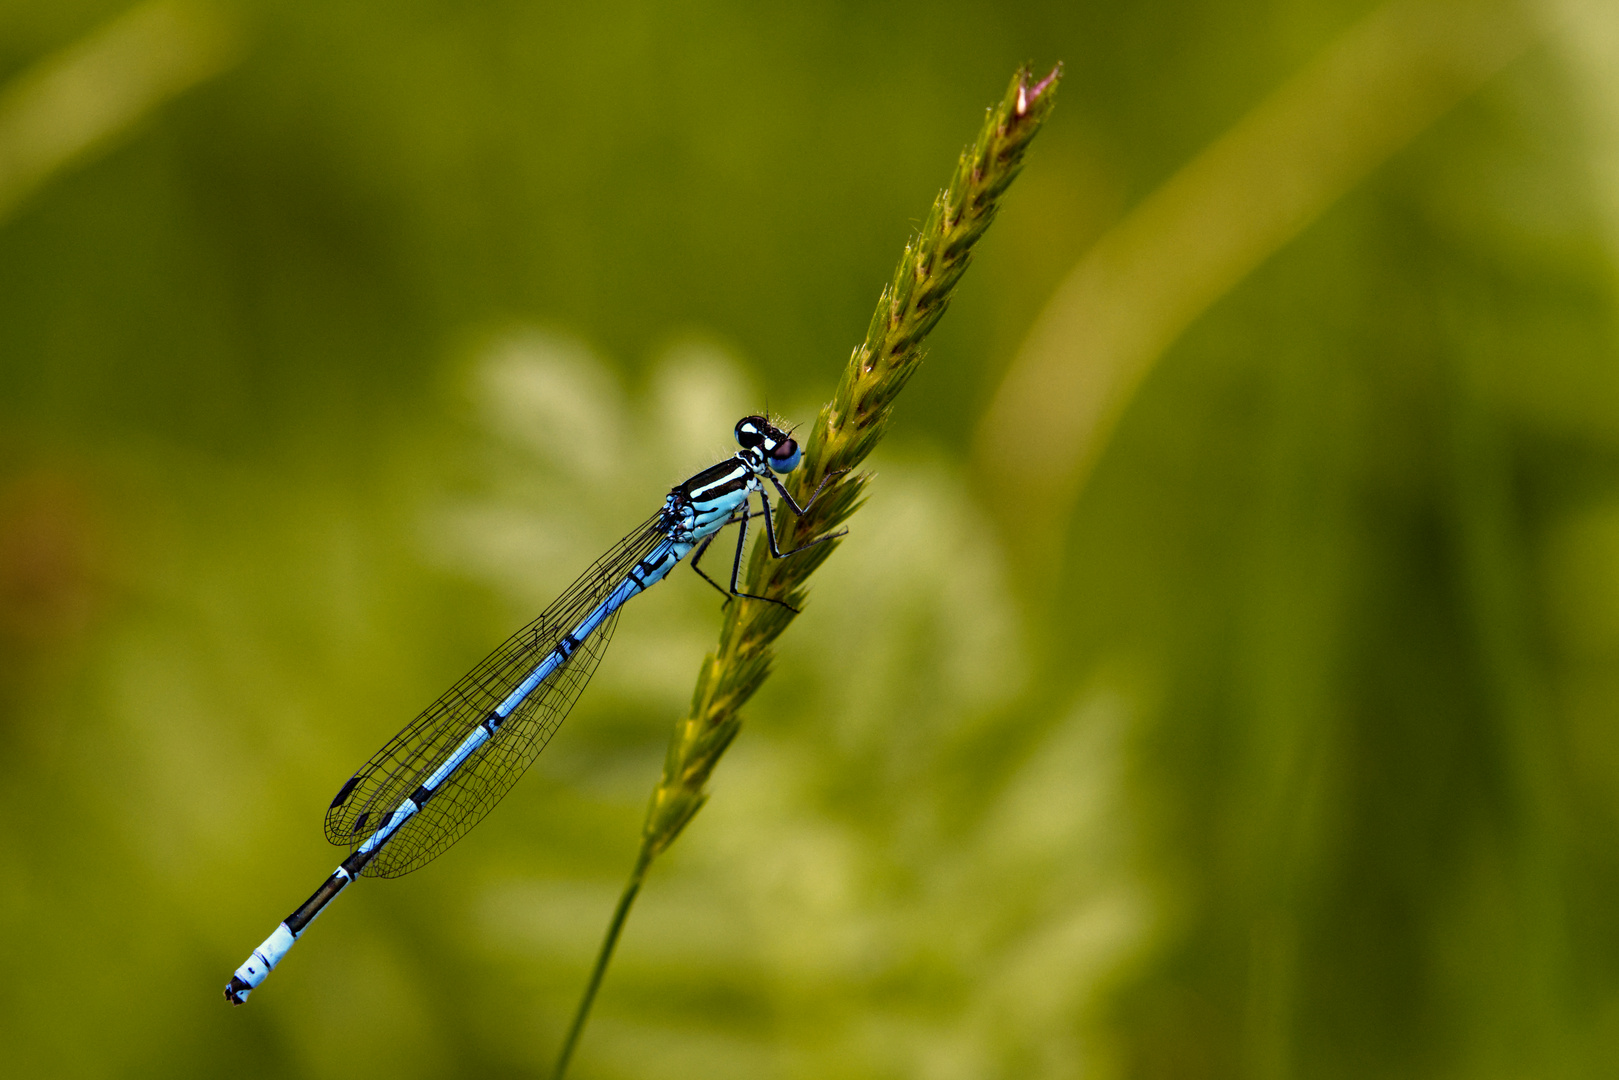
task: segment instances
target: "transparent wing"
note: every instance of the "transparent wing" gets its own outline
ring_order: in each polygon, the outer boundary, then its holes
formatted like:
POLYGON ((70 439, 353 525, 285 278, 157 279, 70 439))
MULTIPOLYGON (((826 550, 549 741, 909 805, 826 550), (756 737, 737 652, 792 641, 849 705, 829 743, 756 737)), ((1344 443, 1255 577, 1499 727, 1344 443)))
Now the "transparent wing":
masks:
MULTIPOLYGON (((325 816, 325 832, 331 844, 357 848, 555 648, 561 638, 604 600, 636 564, 666 539, 656 514, 601 558, 541 615, 506 641, 385 745, 342 787, 325 816)), ((397 831, 363 872, 368 876, 398 877, 424 865, 454 844, 493 808, 534 760, 564 720, 596 668, 616 626, 616 612, 506 718, 496 733, 438 785, 431 799, 397 831)))
MULTIPOLYGON (((508 716, 497 736, 480 747, 438 787, 430 800, 397 831, 364 870, 366 876, 398 877, 425 865, 459 840, 499 802, 540 753, 571 710, 606 649, 618 619, 616 612, 562 665, 508 716)), ((431 761, 393 799, 395 805, 438 765, 431 761)), ((467 724, 467 733, 487 714, 487 710, 467 724)), ((460 741, 454 739, 439 757, 441 761, 460 741)), ((363 842, 367 832, 352 838, 353 843, 363 842)))

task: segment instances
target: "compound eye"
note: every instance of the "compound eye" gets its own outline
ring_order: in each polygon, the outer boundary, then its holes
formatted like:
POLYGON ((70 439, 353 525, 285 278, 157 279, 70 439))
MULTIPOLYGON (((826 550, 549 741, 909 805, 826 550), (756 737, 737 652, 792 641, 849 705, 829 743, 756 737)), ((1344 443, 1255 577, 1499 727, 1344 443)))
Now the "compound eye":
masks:
POLYGON ((769 456, 769 465, 772 470, 783 473, 792 471, 799 463, 801 459, 801 450, 796 441, 790 438, 785 438, 771 449, 769 456))
POLYGON ((743 448, 752 449, 760 447, 764 441, 764 437, 756 418, 749 417, 739 422, 735 431, 736 440, 743 448))

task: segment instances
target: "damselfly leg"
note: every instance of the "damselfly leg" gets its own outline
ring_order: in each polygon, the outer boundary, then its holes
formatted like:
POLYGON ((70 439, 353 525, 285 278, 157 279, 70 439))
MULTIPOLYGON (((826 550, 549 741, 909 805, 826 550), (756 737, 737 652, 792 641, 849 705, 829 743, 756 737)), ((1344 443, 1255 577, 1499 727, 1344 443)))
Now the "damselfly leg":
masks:
MULTIPOLYGON (((773 558, 786 558, 823 543, 847 535, 845 529, 815 539, 786 552, 780 550, 773 524, 773 508, 763 488, 757 492, 764 507, 757 511, 749 509, 733 517, 727 524, 738 523, 739 529, 729 589, 723 588, 700 569, 700 561, 717 534, 707 537, 693 553, 692 569, 726 598, 726 604, 734 597, 750 598, 779 605, 797 614, 800 610, 782 600, 746 592, 739 588, 741 566, 747 539, 747 522, 754 517, 764 517, 768 548, 773 558)), ((813 505, 827 483, 848 470, 840 468, 824 476, 809 499, 801 508, 774 476, 769 476, 796 517, 802 517, 813 505)))
MULTIPOLYGON (((722 595, 728 604, 733 594, 700 569, 700 561, 720 532, 716 532, 703 540, 693 552, 691 567, 700 577, 722 595)), ((751 518, 759 515, 762 511, 748 511, 732 518, 721 529, 735 523, 744 523, 751 518)))
POLYGON ((802 517, 813 506, 828 482, 850 471, 847 467, 830 471, 824 476, 804 505, 800 507, 775 475, 766 473, 767 477, 776 488, 796 517, 802 517))

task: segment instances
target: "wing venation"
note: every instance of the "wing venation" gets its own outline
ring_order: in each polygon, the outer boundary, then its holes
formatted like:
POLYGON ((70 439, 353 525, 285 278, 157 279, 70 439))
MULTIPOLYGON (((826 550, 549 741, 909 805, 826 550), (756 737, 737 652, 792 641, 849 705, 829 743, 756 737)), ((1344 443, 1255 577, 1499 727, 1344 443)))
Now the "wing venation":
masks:
MULTIPOLYGON (((491 653, 377 752, 341 789, 324 819, 328 841, 354 849, 460 745, 557 645, 562 637, 600 604, 636 563, 648 555, 665 539, 656 514, 597 561, 547 609, 491 653)), ((441 783, 421 810, 405 823, 364 870, 367 876, 396 877, 418 868, 449 848, 493 808, 534 760, 560 726, 594 672, 617 624, 617 611, 503 720, 499 730, 441 783)))

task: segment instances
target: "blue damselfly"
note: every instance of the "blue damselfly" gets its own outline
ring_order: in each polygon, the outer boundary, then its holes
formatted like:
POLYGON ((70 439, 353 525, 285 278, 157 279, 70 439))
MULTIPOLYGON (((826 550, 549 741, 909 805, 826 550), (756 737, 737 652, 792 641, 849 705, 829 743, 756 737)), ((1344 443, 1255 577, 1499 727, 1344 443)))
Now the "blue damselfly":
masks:
POLYGON ((822 536, 785 553, 778 548, 766 480, 795 514, 802 516, 834 474, 827 475, 802 508, 775 476, 798 467, 802 451, 794 439, 763 416, 748 416, 735 426, 739 452, 673 488, 659 511, 599 559, 541 615, 498 648, 385 745, 341 787, 325 815, 326 839, 352 852, 310 898, 277 927, 230 979, 224 996, 241 1005, 324 907, 358 876, 398 877, 426 865, 462 837, 498 803, 546 745, 575 703, 608 645, 623 603, 660 580, 690 552, 694 571, 727 596, 784 603, 738 589, 749 519, 762 516, 770 554, 781 559, 842 534, 822 536), (701 571, 700 560, 720 530, 733 522, 740 527, 728 590, 701 571), (750 508, 756 494, 762 509, 750 508))

